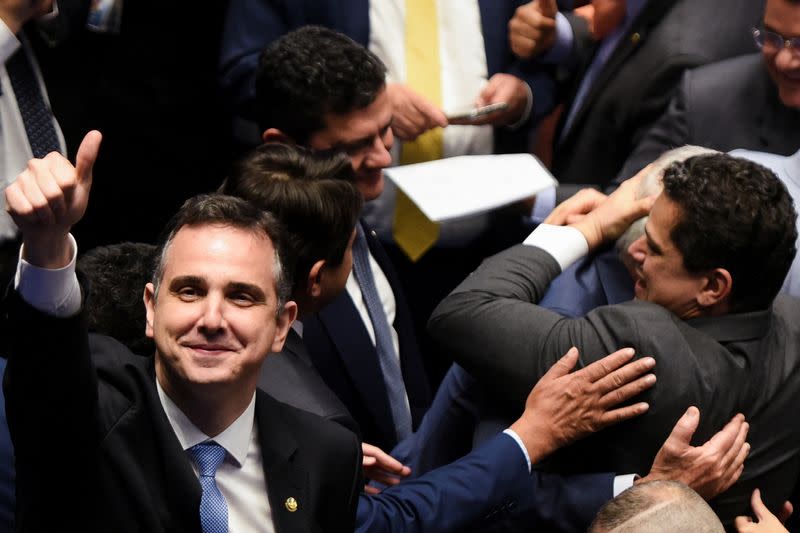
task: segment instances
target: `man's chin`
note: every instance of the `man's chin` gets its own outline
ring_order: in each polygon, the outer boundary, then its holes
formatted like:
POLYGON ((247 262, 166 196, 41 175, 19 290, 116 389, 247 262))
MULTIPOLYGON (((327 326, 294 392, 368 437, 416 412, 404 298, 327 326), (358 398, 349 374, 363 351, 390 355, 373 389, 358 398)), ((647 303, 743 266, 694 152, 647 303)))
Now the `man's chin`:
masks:
POLYGON ((384 187, 384 179, 382 170, 365 175, 363 174, 358 176, 357 186, 365 201, 370 201, 376 199, 382 194, 384 187))

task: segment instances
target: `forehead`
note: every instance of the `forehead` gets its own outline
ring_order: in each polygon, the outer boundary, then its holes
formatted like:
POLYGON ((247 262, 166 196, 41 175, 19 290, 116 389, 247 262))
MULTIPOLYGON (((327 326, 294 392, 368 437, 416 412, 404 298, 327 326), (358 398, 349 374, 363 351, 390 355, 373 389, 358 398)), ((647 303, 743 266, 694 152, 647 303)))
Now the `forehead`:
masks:
POLYGON ((646 226, 647 236, 663 249, 673 248, 671 237, 671 232, 681 216, 680 209, 677 203, 670 199, 663 192, 657 198, 651 210, 646 226))
POLYGON ((342 114, 327 113, 325 117, 325 128, 313 134, 310 141, 311 147, 315 149, 327 149, 334 145, 353 142, 376 135, 391 122, 392 114, 392 107, 386 89, 383 88, 372 103, 366 107, 342 114))
POLYGON ((780 33, 786 37, 796 37, 800 36, 800 2, 791 2, 787 0, 767 0, 766 5, 764 19, 764 24, 768 27, 780 33))
POLYGON ((166 252, 163 277, 165 282, 177 276, 195 276, 213 283, 245 283, 256 284, 268 293, 273 292, 274 282, 273 270, 274 256, 274 248, 268 236, 262 232, 225 225, 213 224, 196 226, 184 226, 176 234, 166 252))

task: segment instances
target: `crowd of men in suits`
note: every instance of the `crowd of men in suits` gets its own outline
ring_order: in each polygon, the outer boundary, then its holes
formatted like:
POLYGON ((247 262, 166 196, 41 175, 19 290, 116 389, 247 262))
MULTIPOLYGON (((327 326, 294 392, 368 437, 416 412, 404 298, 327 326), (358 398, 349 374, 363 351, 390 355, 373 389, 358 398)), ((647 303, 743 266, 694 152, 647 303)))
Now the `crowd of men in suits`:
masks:
POLYGON ((0 162, 8 216, 0 220, 0 276, 10 286, 2 307, 4 398, 0 427, 0 529, 118 531, 766 531, 795 530, 791 515, 800 485, 800 428, 790 417, 800 390, 800 317, 795 199, 800 189, 800 1, 642 0, 396 0, 298 1, 230 0, 202 16, 164 21, 126 0, 0 0, 0 162), (484 214, 434 225, 382 174, 386 167, 457 155, 534 151, 544 160, 559 183, 527 200, 484 214), (474 119, 452 119, 466 108, 499 103, 503 109, 474 119), (83 96, 67 84, 66 59, 79 65, 83 96), (147 43, 149 61, 129 59, 132 43, 147 43), (187 62, 179 60, 192 36, 202 44, 187 62))

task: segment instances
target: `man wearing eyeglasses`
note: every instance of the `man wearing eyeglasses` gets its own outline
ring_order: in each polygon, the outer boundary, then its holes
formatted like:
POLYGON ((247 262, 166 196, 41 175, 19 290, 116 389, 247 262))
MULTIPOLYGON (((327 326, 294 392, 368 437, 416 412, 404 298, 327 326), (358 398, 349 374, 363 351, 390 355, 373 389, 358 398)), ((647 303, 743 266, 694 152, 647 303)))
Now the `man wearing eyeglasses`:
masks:
POLYGON ((800 146, 800 27, 800 0, 767 0, 762 23, 751 31, 756 44, 762 51, 758 54, 751 54, 705 66, 686 73, 667 111, 642 140, 628 159, 618 177, 618 182, 633 175, 666 149, 686 144, 697 144, 723 151, 742 148, 787 156, 793 154, 800 146))

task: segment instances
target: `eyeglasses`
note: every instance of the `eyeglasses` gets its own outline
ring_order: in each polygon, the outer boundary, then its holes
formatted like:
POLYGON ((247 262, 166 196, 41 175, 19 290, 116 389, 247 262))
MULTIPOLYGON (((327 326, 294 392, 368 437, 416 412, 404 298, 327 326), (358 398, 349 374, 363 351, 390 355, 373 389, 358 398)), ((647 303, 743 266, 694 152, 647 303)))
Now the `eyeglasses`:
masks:
POLYGON ((761 28, 752 28, 752 34, 755 42, 758 47, 768 53, 776 53, 781 49, 785 47, 791 51, 796 55, 800 56, 800 37, 787 38, 775 32, 761 28))

